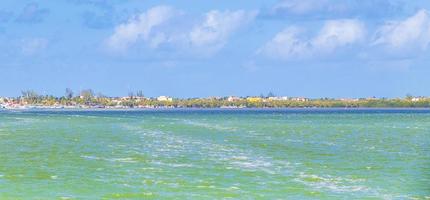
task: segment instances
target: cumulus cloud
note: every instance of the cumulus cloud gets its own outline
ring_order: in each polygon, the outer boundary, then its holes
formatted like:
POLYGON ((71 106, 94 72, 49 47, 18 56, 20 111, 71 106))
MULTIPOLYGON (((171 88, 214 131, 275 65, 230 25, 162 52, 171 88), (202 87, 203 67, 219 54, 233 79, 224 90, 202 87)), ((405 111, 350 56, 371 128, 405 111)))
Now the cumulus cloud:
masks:
POLYGON ((428 11, 424 10, 419 10, 416 14, 402 21, 394 21, 388 22, 377 30, 373 44, 376 45, 383 45, 390 48, 394 50, 402 50, 406 48, 413 48, 420 47, 423 51, 427 49, 430 43, 430 16, 428 11))
POLYGON ((110 48, 116 50, 126 50, 130 46, 134 44, 140 40, 150 42, 153 46, 157 46, 161 41, 166 39, 162 33, 157 33, 154 31, 157 27, 166 23, 173 17, 176 15, 176 11, 172 8, 167 6, 158 6, 150 9, 146 12, 132 18, 127 22, 116 27, 114 33, 108 39, 107 43, 110 48))
POLYGON ((274 38, 265 44, 263 48, 261 48, 258 52, 266 55, 272 58, 285 58, 283 59, 302 57, 308 55, 311 48, 310 41, 300 37, 301 33, 304 31, 299 28, 295 27, 288 27, 282 31, 277 34, 274 38))
POLYGON ((320 56, 329 54, 340 48, 357 43, 363 40, 366 33, 366 29, 363 23, 354 19, 344 19, 340 20, 331 20, 327 21, 317 35, 310 37, 306 37, 302 29, 295 27, 289 27, 275 35, 275 37, 265 44, 258 52, 272 58, 283 59, 289 60, 287 59, 307 58, 313 56, 320 56))
POLYGON ((28 3, 23 9, 16 20, 19 22, 28 23, 38 23, 43 21, 43 17, 49 13, 49 10, 47 9, 40 8, 39 4, 37 3, 28 3))
POLYGON ((182 12, 166 6, 157 6, 131 19, 126 23, 117 26, 114 33, 108 38, 107 43, 110 49, 123 51, 138 43, 153 49, 169 45, 183 52, 196 52, 204 54, 211 54, 216 52, 223 47, 234 33, 254 19, 256 12, 249 12, 241 10, 235 11, 222 11, 214 10, 206 13, 201 20, 196 20, 192 23, 186 23, 178 22, 177 17, 183 20, 188 18, 181 18, 182 12))
POLYGON ((207 13, 205 18, 202 23, 197 25, 193 28, 189 34, 189 39, 192 45, 198 47, 211 47, 216 50, 222 47, 227 41, 231 34, 250 22, 256 16, 256 12, 247 12, 243 10, 233 11, 226 11, 222 12, 214 10, 207 13))
POLYGON ((336 48, 355 43, 363 39, 365 35, 365 27, 363 23, 357 20, 346 19, 348 20, 333 20, 327 21, 317 37, 313 39, 312 44, 316 49, 328 52, 335 50, 336 48))

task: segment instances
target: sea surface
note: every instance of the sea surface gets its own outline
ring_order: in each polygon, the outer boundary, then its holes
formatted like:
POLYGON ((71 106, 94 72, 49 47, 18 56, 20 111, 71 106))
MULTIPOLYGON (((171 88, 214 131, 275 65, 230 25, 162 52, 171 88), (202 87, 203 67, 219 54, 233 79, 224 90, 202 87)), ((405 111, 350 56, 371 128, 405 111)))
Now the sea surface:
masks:
POLYGON ((41 199, 237 199, 430 199, 430 110, 386 109, 309 109, 223 110, 173 109, 167 110, 114 111, 0 111, 0 199, 41 199))

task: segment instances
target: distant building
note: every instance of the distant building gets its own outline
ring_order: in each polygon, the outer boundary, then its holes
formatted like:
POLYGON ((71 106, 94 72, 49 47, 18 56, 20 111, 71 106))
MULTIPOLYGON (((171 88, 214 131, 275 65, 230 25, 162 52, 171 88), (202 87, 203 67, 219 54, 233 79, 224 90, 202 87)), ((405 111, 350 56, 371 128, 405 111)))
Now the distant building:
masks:
POLYGON ((356 102, 360 100, 356 98, 342 98, 338 100, 341 100, 339 101, 352 102, 356 102))
POLYGON ((218 100, 222 99, 222 97, 216 96, 210 96, 212 97, 208 97, 207 99, 212 100, 218 100))
POLYGON ((305 102, 310 100, 308 98, 300 97, 295 97, 290 99, 294 101, 298 101, 305 102))
POLYGON ((158 98, 157 96, 157 101, 171 101, 169 102, 173 101, 173 98, 166 96, 159 96, 158 98))
POLYGON ((420 101, 425 99, 421 97, 414 97, 410 100, 413 102, 417 102, 420 101))
POLYGON ((126 97, 121 97, 120 100, 124 101, 135 100, 140 101, 148 99, 147 97, 139 96, 124 96, 126 97))
POLYGON ((241 100, 241 98, 239 97, 233 96, 229 96, 227 99, 228 102, 232 102, 241 100))
POLYGON ((268 100, 275 101, 283 101, 288 100, 290 99, 286 96, 282 96, 284 97, 269 97, 268 100))
POLYGON ((249 97, 248 96, 247 101, 252 102, 261 102, 263 99, 260 97, 249 97))

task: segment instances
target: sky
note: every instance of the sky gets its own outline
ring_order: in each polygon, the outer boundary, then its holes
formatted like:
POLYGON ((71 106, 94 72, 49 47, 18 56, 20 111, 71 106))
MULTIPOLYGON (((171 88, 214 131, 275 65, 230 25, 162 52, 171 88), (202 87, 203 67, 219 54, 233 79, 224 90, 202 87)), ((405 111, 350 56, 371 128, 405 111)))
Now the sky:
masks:
POLYGON ((166 95, 175 97, 248 96, 273 93, 279 96, 334 97, 403 97, 407 95, 430 96, 430 1, 426 0, 201 0, 172 1, 133 0, 2 0, 0 7, 0 96, 19 96, 22 90, 33 90, 41 94, 64 95, 65 88, 70 88, 77 92, 88 88, 109 96, 125 96, 132 91, 142 90, 146 96, 166 95))

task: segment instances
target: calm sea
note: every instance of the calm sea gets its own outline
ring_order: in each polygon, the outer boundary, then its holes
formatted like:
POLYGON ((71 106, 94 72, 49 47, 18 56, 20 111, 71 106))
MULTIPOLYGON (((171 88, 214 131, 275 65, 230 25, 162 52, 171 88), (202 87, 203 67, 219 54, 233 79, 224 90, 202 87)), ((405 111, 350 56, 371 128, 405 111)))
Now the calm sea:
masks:
POLYGON ((359 109, 355 110, 333 109, 286 109, 282 110, 160 110, 126 111, 0 111, 0 199, 217 199, 230 198, 237 199, 430 199, 430 110, 359 109))

